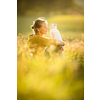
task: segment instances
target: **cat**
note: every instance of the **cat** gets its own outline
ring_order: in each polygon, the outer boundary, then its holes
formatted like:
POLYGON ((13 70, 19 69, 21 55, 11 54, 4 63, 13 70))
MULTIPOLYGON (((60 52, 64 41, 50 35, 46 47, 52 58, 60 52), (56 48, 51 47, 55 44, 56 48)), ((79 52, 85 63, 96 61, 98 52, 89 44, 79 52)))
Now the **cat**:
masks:
POLYGON ((61 41, 62 41, 62 38, 61 38, 59 30, 57 28, 57 24, 50 24, 49 29, 50 27, 50 32, 51 38, 61 41))
MULTIPOLYGON (((50 35, 52 39, 55 39, 59 41, 63 42, 59 31, 57 28, 57 24, 52 24, 54 23, 50 24, 49 29, 50 27, 50 35)), ((62 45, 62 50, 64 48, 62 45)))

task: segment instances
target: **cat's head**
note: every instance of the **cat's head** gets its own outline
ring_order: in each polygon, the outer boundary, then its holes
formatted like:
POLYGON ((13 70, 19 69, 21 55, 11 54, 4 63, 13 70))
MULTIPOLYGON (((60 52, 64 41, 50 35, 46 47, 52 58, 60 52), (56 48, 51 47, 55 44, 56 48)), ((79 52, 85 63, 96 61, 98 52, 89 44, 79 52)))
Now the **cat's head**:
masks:
POLYGON ((49 28, 57 28, 57 24, 50 24, 49 28))

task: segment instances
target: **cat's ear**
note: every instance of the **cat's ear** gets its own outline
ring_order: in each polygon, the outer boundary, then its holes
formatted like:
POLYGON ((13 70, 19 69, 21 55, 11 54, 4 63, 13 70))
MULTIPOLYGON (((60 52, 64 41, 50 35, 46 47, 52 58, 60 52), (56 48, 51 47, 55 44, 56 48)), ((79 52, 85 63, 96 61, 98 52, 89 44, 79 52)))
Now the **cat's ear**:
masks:
POLYGON ((54 26, 57 26, 57 24, 54 24, 54 26))

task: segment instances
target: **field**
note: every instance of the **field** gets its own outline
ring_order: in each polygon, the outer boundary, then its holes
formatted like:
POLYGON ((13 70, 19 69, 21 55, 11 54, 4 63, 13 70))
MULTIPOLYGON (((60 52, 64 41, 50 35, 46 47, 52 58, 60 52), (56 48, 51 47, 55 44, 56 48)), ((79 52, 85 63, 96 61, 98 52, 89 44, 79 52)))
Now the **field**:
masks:
MULTIPOLYGON (((31 54, 29 50, 27 48, 28 35, 33 33, 31 32, 30 26, 32 23, 37 17, 18 17, 17 22, 17 30, 18 28, 17 35, 17 99, 20 100, 84 100, 84 16, 78 15, 79 16, 73 15, 62 15, 58 16, 52 16, 54 17, 43 16, 47 19, 49 27, 50 23, 57 23, 58 28, 61 34, 62 38, 65 43, 64 49, 63 53, 59 55, 60 54, 54 53, 55 54, 50 53, 50 58, 47 58, 44 54, 44 52, 40 52, 36 55, 35 56, 31 54)), ((44 36, 50 37, 49 32, 49 28, 48 30, 48 34, 44 36)))

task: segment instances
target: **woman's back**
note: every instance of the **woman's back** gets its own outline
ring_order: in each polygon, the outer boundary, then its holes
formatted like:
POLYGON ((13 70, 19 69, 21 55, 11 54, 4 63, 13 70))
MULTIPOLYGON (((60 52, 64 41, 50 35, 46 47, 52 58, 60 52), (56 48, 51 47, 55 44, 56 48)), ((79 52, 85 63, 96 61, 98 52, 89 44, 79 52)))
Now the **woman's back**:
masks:
POLYGON ((52 45, 58 45, 57 41, 53 39, 49 39, 45 37, 37 35, 32 36, 34 35, 30 35, 29 38, 28 44, 29 48, 38 47, 44 47, 52 45))

